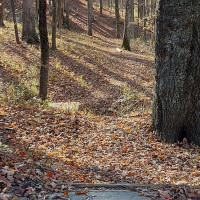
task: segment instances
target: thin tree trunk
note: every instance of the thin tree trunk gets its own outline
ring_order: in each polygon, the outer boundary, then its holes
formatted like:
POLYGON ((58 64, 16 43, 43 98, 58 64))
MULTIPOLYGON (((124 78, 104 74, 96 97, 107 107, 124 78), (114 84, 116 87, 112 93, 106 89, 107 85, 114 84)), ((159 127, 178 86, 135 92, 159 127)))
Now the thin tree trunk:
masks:
POLYGON ((88 35, 91 36, 92 36, 92 26, 93 16, 92 15, 93 11, 92 0, 87 0, 88 4, 87 12, 87 16, 88 30, 88 35))
POLYGON ((137 18, 137 28, 136 37, 139 37, 140 21, 140 1, 138 0, 137 3, 137 15, 138 13, 137 18))
POLYGON ((98 1, 100 2, 100 17, 104 16, 103 15, 103 1, 102 0, 98 1))
POLYGON ((56 50, 56 33, 57 19, 57 0, 52 0, 53 11, 52 16, 52 49, 55 50, 56 50))
POLYGON ((39 0, 35 0, 36 5, 35 9, 36 11, 35 15, 36 23, 38 23, 38 14, 39 4, 39 0))
POLYGON ((147 24, 147 19, 145 16, 143 19, 143 41, 146 42, 147 38, 146 28, 147 24))
POLYGON ((130 1, 131 13, 131 18, 130 21, 131 19, 130 24, 130 38, 134 38, 134 0, 132 0, 130 1))
POLYGON ((147 18, 146 19, 147 13, 146 6, 146 2, 147 1, 143 0, 143 7, 142 5, 143 11, 143 40, 145 43, 147 39, 146 32, 147 18))
POLYGON ((156 4, 156 0, 151 0, 150 3, 150 8, 149 6, 150 12, 149 10, 150 17, 151 33, 151 37, 150 44, 152 49, 154 48, 155 40, 155 12, 156 4))
POLYGON ((3 12, 4 12, 3 4, 4 4, 3 0, 0 0, 0 27, 3 27, 4 26, 4 22, 3 21, 4 16, 3 12))
POLYGON ((160 0, 159 3, 156 22, 156 50, 155 54, 156 58, 156 66, 155 87, 153 113, 153 129, 159 138, 167 142, 182 142, 185 137, 188 142, 192 142, 200 146, 200 97, 200 23, 199 18, 200 4, 199 0, 181 0, 177 1, 173 0, 160 0))
POLYGON ((58 25, 59 28, 62 28, 64 23, 63 22, 63 7, 62 2, 63 4, 62 0, 57 0, 57 11, 58 25))
POLYGON ((16 43, 19 44, 20 43, 19 39, 18 30, 17 24, 15 11, 15 7, 14 0, 10 0, 12 10, 13 16, 13 20, 15 33, 16 43))
POLYGON ((138 14, 140 19, 143 19, 144 15, 144 4, 145 0, 138 0, 138 14))
POLYGON ((124 15, 124 2, 125 1, 121 0, 121 13, 123 17, 124 15))
POLYGON ((120 21, 119 6, 119 1, 117 0, 115 0, 115 12, 116 26, 116 37, 119 38, 120 38, 120 21))
POLYGON ((35 28, 35 17, 33 4, 33 0, 23 0, 22 18, 22 40, 24 40, 28 43, 33 44, 39 43, 38 35, 37 34, 35 28))
POLYGON ((126 50, 131 51, 130 44, 130 25, 131 15, 131 11, 130 0, 126 0, 125 15, 124 26, 123 41, 122 47, 126 50))
POLYGON ((64 27, 65 28, 69 29, 70 28, 69 23, 69 0, 65 0, 65 4, 64 8, 65 12, 64 27))
POLYGON ((92 1, 92 24, 95 20, 94 13, 93 0, 92 1))
POLYGON ((47 98, 47 91, 48 79, 49 61, 49 46, 47 29, 46 10, 47 6, 46 4, 46 0, 39 0, 39 28, 41 44, 41 60, 40 79, 40 88, 39 95, 42 100, 48 99, 47 98))
POLYGON ((112 14, 113 4, 113 0, 110 0, 110 16, 112 14))

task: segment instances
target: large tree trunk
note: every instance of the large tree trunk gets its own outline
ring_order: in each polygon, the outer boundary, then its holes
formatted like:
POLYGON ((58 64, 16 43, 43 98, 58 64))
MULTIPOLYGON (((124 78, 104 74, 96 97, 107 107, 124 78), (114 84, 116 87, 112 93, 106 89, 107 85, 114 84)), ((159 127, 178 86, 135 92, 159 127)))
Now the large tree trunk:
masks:
POLYGON ((120 38, 120 21, 119 6, 119 1, 117 0, 115 0, 115 12, 116 26, 116 37, 119 38, 120 38))
POLYGON ((0 0, 0 27, 4 26, 3 17, 3 11, 4 13, 3 4, 3 0, 0 0))
POLYGON ((196 144, 200 145, 200 22, 199 18, 200 10, 200 0, 181 0, 177 1, 173 0, 159 0, 156 24, 157 28, 156 33, 156 65, 155 88, 153 112, 153 128, 154 130, 160 138, 168 142, 179 142, 186 138, 188 142, 192 142, 196 144))
POLYGON ((49 61, 49 46, 47 29, 46 12, 46 0, 39 0, 39 27, 41 46, 41 60, 40 79, 40 88, 39 95, 42 100, 48 99, 47 98, 47 91, 48 79, 49 61))
POLYGON ((130 44, 130 29, 131 13, 131 8, 130 1, 132 0, 126 0, 125 15, 124 26, 123 41, 122 47, 126 50, 131 51, 130 44))
POLYGON ((15 9, 15 5, 14 0, 10 0, 11 4, 12 12, 13 16, 13 20, 15 33, 16 43, 19 44, 20 43, 19 39, 18 30, 16 18, 15 9))
POLYGON ((39 41, 35 28, 35 16, 33 4, 34 0, 23 0, 22 17, 22 40, 25 40, 27 43, 34 44, 38 43, 39 41))
POLYGON ((88 4, 87 12, 87 16, 88 30, 88 35, 91 36, 92 36, 92 29, 93 15, 92 17, 93 13, 93 7, 92 0, 87 0, 88 4))

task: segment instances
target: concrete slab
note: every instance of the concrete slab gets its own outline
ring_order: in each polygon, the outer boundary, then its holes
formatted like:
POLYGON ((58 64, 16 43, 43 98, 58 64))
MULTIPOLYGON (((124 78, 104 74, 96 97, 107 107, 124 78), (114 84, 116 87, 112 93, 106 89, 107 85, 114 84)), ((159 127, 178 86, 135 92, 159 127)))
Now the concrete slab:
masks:
POLYGON ((140 196, 139 193, 133 191, 121 190, 103 190, 99 191, 90 191, 85 194, 80 195, 76 195, 75 192, 70 192, 69 195, 70 200, 146 200, 149 198, 142 196, 140 196))

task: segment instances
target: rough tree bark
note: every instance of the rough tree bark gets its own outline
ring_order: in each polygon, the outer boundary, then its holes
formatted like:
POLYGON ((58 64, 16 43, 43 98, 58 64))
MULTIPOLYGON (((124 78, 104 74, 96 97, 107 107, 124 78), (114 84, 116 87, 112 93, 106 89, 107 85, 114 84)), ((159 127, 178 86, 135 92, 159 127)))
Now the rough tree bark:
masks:
POLYGON ((93 11, 93 7, 92 0, 87 0, 88 5, 87 8, 87 17, 88 31, 88 35, 91 36, 92 36, 92 29, 93 15, 92 17, 93 11))
POLYGON ((15 5, 14 0, 10 0, 12 10, 13 18, 14 27, 15 33, 16 43, 19 44, 20 43, 19 39, 18 30, 16 18, 15 9, 15 5))
POLYGON ((116 37, 119 38, 120 38, 120 21, 119 6, 119 1, 117 0, 115 0, 115 12, 116 26, 116 37))
POLYGON ((41 60, 40 79, 40 88, 39 95, 42 100, 48 99, 47 98, 47 91, 48 79, 49 61, 49 46, 47 29, 46 12, 47 5, 46 4, 46 0, 39 0, 39 27, 41 46, 41 60))
POLYGON ((123 42, 122 47, 126 50, 131 51, 130 44, 130 29, 131 13, 131 8, 130 1, 132 0, 126 0, 125 11, 124 29, 123 36, 123 42))
POLYGON ((153 112, 153 129, 161 139, 170 142, 181 142, 185 137, 189 143, 190 141, 200 146, 200 19, 200 0, 181 0, 177 1, 173 0, 159 0, 156 24, 157 29, 156 32, 156 65, 155 88, 153 112))
POLYGON ((34 0, 23 0, 22 17, 22 40, 26 41, 27 43, 34 44, 39 43, 39 41, 35 28, 35 17, 34 8, 33 6, 34 0))
POLYGON ((3 15, 4 10, 3 5, 3 0, 0 0, 0 27, 3 27, 4 25, 3 19, 4 13, 3 15))

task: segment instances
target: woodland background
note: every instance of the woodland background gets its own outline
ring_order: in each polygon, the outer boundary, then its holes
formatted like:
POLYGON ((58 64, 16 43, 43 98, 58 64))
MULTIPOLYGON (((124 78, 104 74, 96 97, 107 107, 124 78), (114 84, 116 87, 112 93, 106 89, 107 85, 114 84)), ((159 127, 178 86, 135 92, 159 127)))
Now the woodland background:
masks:
MULTIPOLYGON (((149 196, 153 199, 199 199, 200 165, 199 147, 184 141, 180 143, 168 144, 157 139, 151 130, 153 87, 155 70, 154 63, 154 30, 155 6, 154 1, 135 1, 134 34, 130 41, 131 52, 121 48, 123 36, 125 11, 125 1, 119 1, 120 24, 119 35, 116 35, 116 28, 115 1, 103 1, 102 15, 100 12, 100 2, 96 0, 93 4, 94 20, 92 24, 93 31, 92 36, 88 36, 87 15, 87 1, 78 0, 69 2, 69 27, 59 26, 60 20, 57 21, 56 49, 52 50, 52 4, 47 6, 47 27, 50 47, 48 97, 44 102, 38 98, 41 60, 40 44, 28 44, 26 38, 22 41, 22 1, 15 1, 16 15, 20 43, 16 43, 12 19, 11 5, 9 1, 4 1, 4 20, 0 32, 0 164, 0 187, 1 197, 5 199, 31 199, 50 198, 50 195, 59 192, 59 198, 67 199, 69 186, 72 182, 95 183, 135 183, 146 184, 145 188, 137 188, 144 196, 149 196)), ((38 21, 36 16, 35 21, 35 29, 38 37, 38 21)), ((34 3, 34 9, 38 6, 34 3)))

